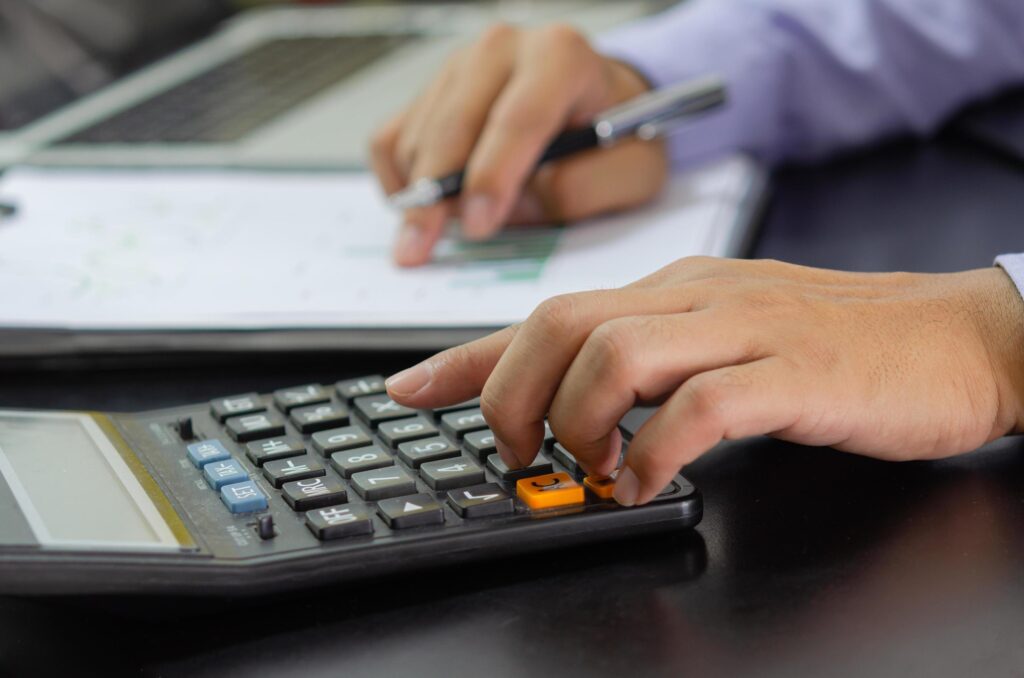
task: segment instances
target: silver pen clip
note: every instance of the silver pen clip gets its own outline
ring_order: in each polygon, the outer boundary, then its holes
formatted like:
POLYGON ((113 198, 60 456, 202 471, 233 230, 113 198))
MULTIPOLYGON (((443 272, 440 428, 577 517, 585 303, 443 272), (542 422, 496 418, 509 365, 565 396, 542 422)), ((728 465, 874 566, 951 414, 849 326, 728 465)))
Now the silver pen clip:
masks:
POLYGON ((601 146, 611 145, 623 137, 633 135, 641 139, 648 140, 669 133, 692 116, 721 105, 726 101, 726 88, 721 79, 713 75, 649 92, 600 114, 594 120, 594 128, 601 146))

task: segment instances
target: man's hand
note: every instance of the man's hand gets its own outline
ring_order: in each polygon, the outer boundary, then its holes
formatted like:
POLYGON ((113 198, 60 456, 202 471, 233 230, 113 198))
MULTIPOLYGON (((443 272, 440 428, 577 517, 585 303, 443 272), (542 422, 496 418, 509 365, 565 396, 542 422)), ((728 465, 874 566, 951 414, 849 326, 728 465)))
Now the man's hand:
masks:
POLYGON ((449 217, 460 216, 464 237, 486 240, 507 222, 526 223, 576 219, 640 204, 654 196, 665 181, 667 162, 663 146, 656 142, 626 141, 610 149, 595 150, 545 165, 536 175, 533 168, 546 147, 562 129, 585 125, 598 113, 649 89, 645 81, 630 68, 597 54, 580 34, 564 25, 528 30, 502 25, 491 28, 477 42, 453 55, 433 82, 411 106, 381 128, 374 137, 371 150, 372 166, 386 193, 391 194, 422 177, 439 177, 465 167, 467 172, 461 197, 426 208, 408 210, 393 254, 399 265, 425 264, 449 217))
POLYGON ((628 506, 651 500, 681 468, 722 440, 762 434, 809 445, 828 445, 846 451, 892 460, 937 458, 967 451, 1012 431, 1024 432, 1024 304, 1008 276, 996 268, 942 275, 841 273, 774 262, 694 258, 681 260, 625 288, 560 296, 543 303, 524 323, 439 354, 387 381, 391 398, 413 407, 432 407, 456 403, 482 393, 482 409, 498 440, 501 457, 512 466, 529 464, 541 444, 545 415, 556 437, 591 474, 607 475, 615 469, 621 440, 616 424, 636 403, 662 403, 655 415, 636 433, 616 484, 615 499, 628 506))

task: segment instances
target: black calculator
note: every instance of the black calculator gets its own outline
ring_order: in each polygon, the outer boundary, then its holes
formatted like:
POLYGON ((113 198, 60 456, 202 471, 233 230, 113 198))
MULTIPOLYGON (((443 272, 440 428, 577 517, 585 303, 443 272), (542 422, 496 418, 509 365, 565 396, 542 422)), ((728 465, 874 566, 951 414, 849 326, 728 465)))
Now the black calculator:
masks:
POLYGON ((387 397, 383 377, 376 375, 325 384, 309 384, 264 394, 240 393, 197 405, 137 414, 0 409, 0 594, 84 594, 255 595, 356 580, 661 531, 691 528, 702 519, 702 498, 692 484, 679 475, 649 504, 625 509, 612 500, 613 480, 584 477, 572 454, 547 431, 535 461, 526 468, 508 468, 495 452, 494 439, 476 400, 434 410, 410 410, 387 397))

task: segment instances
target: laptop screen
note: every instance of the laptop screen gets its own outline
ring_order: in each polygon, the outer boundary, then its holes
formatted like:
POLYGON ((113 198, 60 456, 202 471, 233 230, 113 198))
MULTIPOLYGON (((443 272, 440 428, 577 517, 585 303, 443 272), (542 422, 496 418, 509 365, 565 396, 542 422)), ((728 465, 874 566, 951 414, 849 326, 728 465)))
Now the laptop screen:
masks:
POLYGON ((0 0, 0 131, 17 129, 135 69, 190 43, 207 33, 232 12, 231 0, 175 0, 171 2, 155 2, 151 0, 0 0))

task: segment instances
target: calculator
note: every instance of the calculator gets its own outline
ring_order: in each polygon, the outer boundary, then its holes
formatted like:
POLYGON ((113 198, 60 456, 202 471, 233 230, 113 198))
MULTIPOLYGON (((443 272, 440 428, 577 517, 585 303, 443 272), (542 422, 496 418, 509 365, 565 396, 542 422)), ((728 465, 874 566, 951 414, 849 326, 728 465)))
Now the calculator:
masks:
POLYGON ((310 384, 264 393, 235 394, 192 406, 135 414, 0 409, 0 594, 257 595, 371 578, 695 526, 702 517, 702 497, 690 482, 678 475, 648 505, 626 508, 612 500, 613 480, 585 477, 571 452, 556 440, 548 426, 538 457, 526 468, 508 468, 495 452, 494 438, 476 400, 433 410, 412 410, 388 398, 380 374, 327 384, 310 384))

